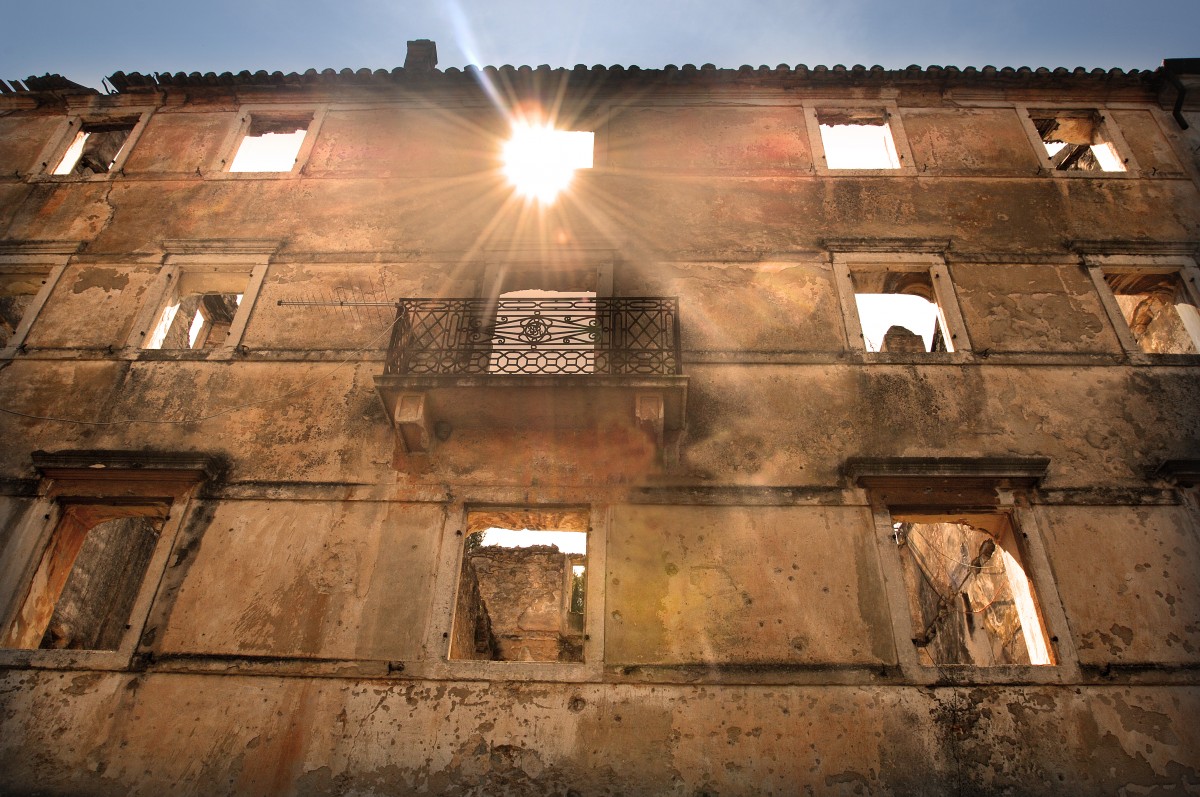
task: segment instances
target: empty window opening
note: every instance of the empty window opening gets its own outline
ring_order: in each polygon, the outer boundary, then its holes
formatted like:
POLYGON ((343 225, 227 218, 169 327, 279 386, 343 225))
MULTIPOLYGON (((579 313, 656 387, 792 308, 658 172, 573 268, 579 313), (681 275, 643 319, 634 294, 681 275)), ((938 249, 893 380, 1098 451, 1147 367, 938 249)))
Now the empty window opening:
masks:
POLYGON ((186 349, 205 350, 236 344, 236 340, 227 339, 242 308, 243 295, 250 277, 245 272, 185 269, 180 272, 156 317, 154 325, 145 339, 144 348, 181 350, 186 349))
POLYGON ((1147 353, 1166 354, 1192 354, 1200 351, 1200 316, 1187 294, 1179 272, 1154 274, 1138 273, 1105 274, 1105 280, 1112 292, 1124 318, 1139 347, 1147 353))
POLYGON ((227 338, 234 318, 243 298, 243 294, 228 294, 207 293, 188 295, 167 304, 162 313, 146 348, 156 349, 210 349, 219 347, 227 338))
POLYGON ((250 123, 229 168, 229 172, 290 172, 294 167, 312 119, 312 114, 295 117, 285 117, 252 115, 250 123))
POLYGON ((449 658, 471 660, 555 662, 583 662, 584 616, 586 605, 587 513, 579 511, 485 511, 469 513, 449 658))
POLYGON ((953 350, 946 334, 943 314, 935 299, 932 282, 927 272, 880 272, 864 271, 851 273, 855 288, 855 298, 862 333, 867 351, 893 353, 926 352, 944 352, 953 350))
POLYGON ((884 113, 871 111, 818 111, 818 118, 827 167, 831 169, 899 169, 900 164, 890 128, 884 113))
POLYGON ((1055 663, 1031 582, 1027 576, 1012 523, 1007 513, 927 514, 893 514, 895 539, 900 551, 914 633, 913 641, 922 665, 1049 665, 1055 663))
POLYGON ((73 175, 84 176, 108 173, 118 158, 136 124, 135 120, 98 123, 83 123, 52 173, 56 175, 73 175))
POLYGON ((511 137, 504 145, 502 151, 503 173, 520 195, 547 204, 554 202, 558 195, 569 186, 577 170, 592 168, 594 153, 594 133, 586 131, 573 131, 557 130, 547 125, 534 125, 519 123, 513 125, 511 137))
POLYGON ((33 302, 45 279, 42 275, 0 274, 0 349, 5 348, 9 343, 33 302))
POLYGON ((596 352, 600 328, 597 316, 596 295, 594 291, 559 291, 528 289, 502 293, 497 302, 491 337, 491 349, 488 372, 503 374, 589 374, 596 372, 596 352))
POLYGON ((123 636, 166 515, 166 508, 159 505, 135 506, 78 505, 65 506, 19 613, 3 640, 4 647, 56 649, 116 650, 123 636))
POLYGON ((1034 112, 1031 117, 1054 168, 1061 171, 1091 171, 1122 172, 1127 170, 1114 145, 1104 137, 1102 120, 1096 112, 1049 114, 1034 112))

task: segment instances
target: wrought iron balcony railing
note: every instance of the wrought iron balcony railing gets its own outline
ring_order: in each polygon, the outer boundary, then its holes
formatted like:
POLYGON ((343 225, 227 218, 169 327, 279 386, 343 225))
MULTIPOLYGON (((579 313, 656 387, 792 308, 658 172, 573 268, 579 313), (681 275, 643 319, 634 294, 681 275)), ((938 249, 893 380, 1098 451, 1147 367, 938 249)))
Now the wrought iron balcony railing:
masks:
POLYGON ((587 297, 563 298, 507 298, 496 300, 467 298, 399 300, 384 375, 533 375, 556 374, 675 376, 680 373, 678 299, 674 297, 587 297))

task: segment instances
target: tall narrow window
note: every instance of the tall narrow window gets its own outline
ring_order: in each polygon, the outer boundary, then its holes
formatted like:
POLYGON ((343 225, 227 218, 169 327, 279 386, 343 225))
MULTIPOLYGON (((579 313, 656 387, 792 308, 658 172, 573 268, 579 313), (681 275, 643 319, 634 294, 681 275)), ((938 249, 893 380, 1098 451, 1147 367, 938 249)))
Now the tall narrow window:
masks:
POLYGON ((469 512, 449 658, 454 659, 508 661, 583 662, 584 619, 586 594, 588 512, 577 510, 490 510, 469 512))
POLYGON ((73 504, 64 505, 59 521, 37 569, 24 602, 0 645, 4 647, 62 649, 115 650, 119 645, 167 513, 167 505, 156 503, 143 505, 73 504))

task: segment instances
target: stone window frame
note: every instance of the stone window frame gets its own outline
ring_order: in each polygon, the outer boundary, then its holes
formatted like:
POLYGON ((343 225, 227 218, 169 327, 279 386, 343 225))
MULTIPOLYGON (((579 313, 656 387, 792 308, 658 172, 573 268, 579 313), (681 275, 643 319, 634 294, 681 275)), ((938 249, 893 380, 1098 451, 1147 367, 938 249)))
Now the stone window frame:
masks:
POLYGON ((929 249, 945 246, 939 243, 909 242, 897 241, 877 247, 870 243, 827 241, 826 246, 830 250, 835 287, 841 307, 848 350, 871 361, 900 362, 958 362, 970 358, 971 344, 951 277, 943 253, 929 249), (949 352, 895 353, 867 351, 855 296, 853 273, 865 271, 927 273, 945 326, 944 333, 948 335, 954 350, 949 352))
POLYGON ((448 507, 441 533, 442 539, 434 582, 432 608, 424 648, 430 652, 429 673, 431 677, 496 681, 517 679, 542 680, 579 683, 600 680, 603 676, 604 632, 604 587, 607 577, 605 554, 610 509, 606 504, 566 501, 531 502, 523 495, 486 497, 516 499, 491 501, 469 500, 456 501, 448 507), (469 513, 484 511, 569 511, 585 512, 589 517, 584 632, 584 660, 580 662, 537 662, 462 660, 449 658, 456 602, 460 585, 469 513))
POLYGON ((1033 495, 1049 468, 1048 458, 854 458, 845 461, 842 470, 852 485, 863 490, 865 507, 871 516, 871 528, 878 548, 898 662, 907 682, 923 685, 951 683, 972 684, 1050 684, 1079 682, 1080 672, 1073 639, 1050 563, 1033 495), (1023 565, 1034 592, 1043 623, 1043 631, 1054 652, 1055 663, 1047 665, 990 665, 959 664, 924 666, 919 660, 905 579, 893 525, 893 509, 899 514, 951 514, 964 513, 1006 515, 1018 540, 1023 565))
POLYGON ((218 473, 215 462, 207 455, 108 451, 72 451, 51 453, 39 451, 32 453, 33 465, 42 477, 37 495, 17 522, 0 563, 0 626, 7 631, 26 601, 35 576, 49 547, 53 544, 66 504, 111 508, 119 514, 122 508, 144 508, 153 507, 161 512, 163 523, 128 618, 126 630, 116 650, 31 649, 0 648, 0 666, 56 669, 125 670, 131 666, 168 562, 192 499, 200 486, 218 473))
POLYGON ((123 176, 123 168, 130 154, 140 138, 155 108, 144 106, 131 106, 100 111, 74 114, 64 119, 41 152, 33 167, 29 171, 28 180, 32 182, 97 182, 111 180, 118 176, 123 176), (84 125, 128 120, 138 118, 108 171, 102 174, 82 175, 67 174, 62 176, 51 172, 65 154, 78 133, 84 125))
POLYGON ((863 100, 808 100, 803 103, 802 110, 805 119, 815 173, 824 177, 860 177, 865 176, 880 177, 913 176, 918 174, 898 105, 894 99, 881 98, 877 101, 863 100), (899 162, 899 168, 833 169, 828 168, 823 138, 820 129, 819 112, 823 110, 835 110, 881 111, 886 119, 899 162))
POLYGON ((205 176, 218 179, 235 180, 292 179, 300 176, 306 167, 324 119, 329 109, 329 104, 299 103, 250 103, 240 105, 228 133, 205 176), (248 172, 229 172, 231 166, 241 144, 252 124, 254 115, 269 117, 274 116, 287 117, 311 112, 312 118, 306 130, 305 136, 291 169, 286 171, 248 172))
POLYGON ((21 351, 29 332, 51 295, 74 254, 82 248, 83 244, 77 241, 10 241, 0 243, 0 277, 14 276, 40 280, 42 284, 29 305, 5 347, 0 350, 0 361, 11 360, 21 351))
POLYGON ((137 315, 126 347, 138 359, 171 359, 230 360, 237 352, 244 352, 242 341, 263 285, 272 255, 278 249, 279 241, 255 240, 227 240, 223 241, 165 241, 163 265, 148 291, 146 300, 137 315), (153 349, 145 347, 167 303, 175 295, 175 287, 183 276, 211 274, 217 279, 243 278, 244 284, 243 297, 226 337, 219 346, 209 349, 153 349))
MULTIPOLYGON (((1169 358, 1195 359, 1196 354, 1163 354, 1144 351, 1135 339, 1110 287, 1104 276, 1111 274, 1176 274, 1193 306, 1200 310, 1200 269, 1195 258, 1187 255, 1173 254, 1106 254, 1084 253, 1083 262, 1096 289, 1111 326, 1126 356, 1132 361, 1145 363, 1160 362, 1169 358)), ((1200 351, 1200 337, 1193 331, 1193 342, 1200 351)))
POLYGON ((1111 119, 1103 104, 1071 103, 1034 104, 1022 103, 1014 106, 1021 124, 1034 150, 1039 166, 1039 173, 1045 172, 1055 179, 1132 179, 1141 177, 1138 164, 1115 121, 1111 119), (1067 113, 1090 112, 1096 115, 1105 140, 1111 144, 1125 167, 1125 171, 1114 171, 1094 170, 1090 171, 1070 170, 1057 170, 1054 166, 1031 114, 1060 112, 1067 113))

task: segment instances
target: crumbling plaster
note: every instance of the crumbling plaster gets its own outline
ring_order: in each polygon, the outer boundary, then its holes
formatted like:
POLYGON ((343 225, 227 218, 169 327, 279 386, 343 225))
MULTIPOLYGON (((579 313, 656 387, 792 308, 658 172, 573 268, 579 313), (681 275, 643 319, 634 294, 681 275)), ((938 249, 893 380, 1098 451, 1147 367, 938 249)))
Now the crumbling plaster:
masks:
POLYGON ((792 794, 803 783, 826 795, 872 793, 1084 795, 1195 788, 1200 776, 1188 752, 1200 744, 1192 718, 1200 707, 1195 689, 1144 687, 1059 688, 731 687, 580 685, 387 682, 69 672, 8 674, 0 686, 13 731, 0 740, 0 788, 22 790, 35 779, 46 793, 205 795, 214 793, 511 794, 792 794), (43 751, 35 758, 22 754, 29 747, 43 751), (629 751, 616 760, 609 751, 618 748, 629 751))
POLYGON ((1184 508, 1179 506, 1108 507, 1057 506, 1039 508, 1046 521, 1048 554, 1074 635, 1080 663, 1102 667, 1109 665, 1185 665, 1195 661, 1200 645, 1200 554, 1184 508), (1119 533, 1112 532, 1116 520, 1119 533))

